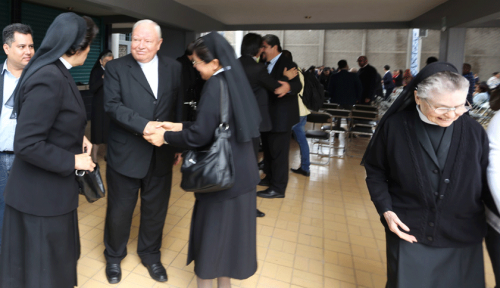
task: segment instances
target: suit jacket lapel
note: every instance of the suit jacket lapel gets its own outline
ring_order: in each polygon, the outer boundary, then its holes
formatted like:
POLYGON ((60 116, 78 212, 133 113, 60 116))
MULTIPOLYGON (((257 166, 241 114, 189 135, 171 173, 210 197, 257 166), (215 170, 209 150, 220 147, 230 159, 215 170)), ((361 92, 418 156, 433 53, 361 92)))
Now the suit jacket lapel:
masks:
POLYGON ((270 74, 273 78, 278 79, 282 76, 278 73, 280 72, 278 68, 280 66, 283 55, 281 55, 276 62, 272 69, 272 70, 270 74))
POLYGON ((78 103, 85 112, 85 108, 81 94, 77 87, 73 78, 69 71, 59 59, 55 63, 58 68, 60 69, 63 74, 68 80, 68 82, 78 103))
POLYGON ((428 135, 425 129, 421 120, 417 117, 415 120, 415 128, 418 140, 425 151, 429 156, 432 160, 436 166, 442 168, 439 164, 439 162, 436 154, 433 148, 432 144, 428 135))
POLYGON ((132 56, 130 56, 131 61, 129 62, 130 72, 130 73, 135 80, 153 97, 154 97, 154 94, 146 78, 144 73, 138 63, 134 60, 132 56))
POLYGON ((167 69, 168 65, 165 63, 164 62, 162 57, 158 56, 158 100, 160 100, 162 95, 165 90, 166 82, 162 79, 166 79, 167 69))

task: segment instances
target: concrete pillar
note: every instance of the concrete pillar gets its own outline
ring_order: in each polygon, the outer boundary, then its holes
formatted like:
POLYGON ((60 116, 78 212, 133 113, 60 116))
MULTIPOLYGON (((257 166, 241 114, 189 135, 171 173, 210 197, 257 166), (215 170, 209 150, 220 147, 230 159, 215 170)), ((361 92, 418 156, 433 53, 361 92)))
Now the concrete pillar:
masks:
POLYGON ((363 30, 362 42, 361 45, 362 43, 361 50, 361 55, 366 55, 366 51, 367 35, 367 30, 363 30))
POLYGON ((461 73, 465 55, 465 46, 466 28, 449 28, 440 34, 440 42, 439 61, 444 61, 452 63, 458 70, 461 73))
POLYGON ((319 41, 318 46, 319 44, 318 51, 318 65, 324 65, 324 58, 325 34, 325 30, 320 30, 318 31, 319 35, 319 41))
POLYGON ((119 56, 119 50, 120 34, 118 33, 113 33, 112 35, 111 46, 111 50, 113 54, 114 58, 118 58, 119 56))
POLYGON ((406 68, 410 68, 411 66, 412 45, 413 33, 413 29, 408 29, 408 36, 407 47, 407 51, 406 68))
POLYGON ((241 46, 244 35, 244 31, 240 30, 239 31, 235 31, 235 52, 238 59, 241 55, 241 46))

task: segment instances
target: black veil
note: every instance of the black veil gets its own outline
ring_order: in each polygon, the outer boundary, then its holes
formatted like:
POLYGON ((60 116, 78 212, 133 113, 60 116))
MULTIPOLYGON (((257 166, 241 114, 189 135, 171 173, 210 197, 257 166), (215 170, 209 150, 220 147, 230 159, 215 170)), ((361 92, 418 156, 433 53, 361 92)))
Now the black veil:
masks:
POLYGON ((361 165, 363 165, 367 156, 371 149, 373 144, 377 139, 379 135, 379 132, 389 117, 401 111, 408 110, 412 110, 416 109, 416 103, 414 93, 419 83, 425 79, 439 72, 443 72, 447 71, 452 72, 459 73, 455 66, 450 63, 444 62, 434 62, 424 67, 405 88, 401 94, 395 101, 384 115, 377 126, 376 130, 372 138, 369 143, 362 160, 361 165))
POLYGON ((48 29, 46 34, 40 46, 32 58, 23 71, 16 88, 14 92, 14 96, 9 104, 13 106, 13 111, 10 119, 17 119, 21 107, 21 103, 19 97, 19 93, 25 81, 41 68, 56 61, 66 52, 72 47, 75 51, 84 38, 86 33, 86 23, 83 18, 72 12, 67 12, 57 16, 48 29))
POLYGON ((240 63, 237 59, 234 50, 230 45, 221 35, 216 32, 212 32, 202 37, 204 44, 215 58, 219 60, 221 66, 225 68, 225 72, 220 74, 224 77, 227 83, 229 92, 229 97, 232 104, 233 113, 235 120, 236 129, 232 130, 236 135, 237 142, 248 142, 260 135, 259 128, 261 120, 258 106, 254 95, 245 73, 240 63))
POLYGON ((106 49, 102 51, 99 55, 96 61, 91 70, 91 75, 93 70, 94 71, 96 68, 100 68, 101 66, 101 65, 100 61, 103 56, 108 53, 111 53, 112 51, 108 49, 106 49))

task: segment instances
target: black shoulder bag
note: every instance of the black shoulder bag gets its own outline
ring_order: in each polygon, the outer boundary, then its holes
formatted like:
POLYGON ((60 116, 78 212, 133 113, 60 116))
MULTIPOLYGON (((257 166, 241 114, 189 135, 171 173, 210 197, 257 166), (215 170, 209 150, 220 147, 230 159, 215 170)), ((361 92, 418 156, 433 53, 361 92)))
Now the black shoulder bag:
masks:
POLYGON ((221 87, 220 106, 221 122, 215 131, 215 139, 209 150, 201 151, 195 150, 191 150, 184 152, 183 161, 181 168, 182 175, 181 188, 188 192, 193 192, 202 193, 219 191, 231 188, 234 183, 235 175, 232 150, 229 141, 231 134, 228 123, 228 102, 227 87, 224 81, 220 79, 221 87))

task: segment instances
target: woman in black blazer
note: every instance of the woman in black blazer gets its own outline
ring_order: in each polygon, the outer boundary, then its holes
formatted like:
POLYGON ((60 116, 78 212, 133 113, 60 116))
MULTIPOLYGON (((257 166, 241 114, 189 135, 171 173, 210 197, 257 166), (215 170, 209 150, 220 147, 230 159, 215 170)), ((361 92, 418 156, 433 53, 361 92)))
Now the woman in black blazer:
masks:
POLYGON ((403 287, 485 287, 482 242, 486 232, 485 205, 494 213, 499 215, 489 192, 486 174, 489 150, 487 134, 480 124, 466 114, 470 107, 466 100, 469 83, 450 63, 436 62, 424 67, 391 107, 380 122, 363 159, 367 175, 366 181, 371 196, 386 232, 388 288, 403 287))
POLYGON ((234 157, 235 177, 234 185, 226 190, 209 193, 195 193, 196 200, 192 217, 188 256, 188 263, 195 261, 195 273, 198 277, 198 287, 210 287, 212 279, 218 278, 220 287, 230 287, 230 278, 245 279, 253 275, 257 269, 256 248, 256 186, 260 179, 251 139, 258 136, 260 119, 258 106, 242 67, 235 57, 234 50, 220 34, 213 32, 195 41, 193 64, 206 82, 202 91, 195 122, 175 123, 164 123, 163 128, 174 131, 158 133, 161 137, 144 136, 155 145, 167 144, 187 149, 205 149, 213 143, 215 130, 220 125, 220 105, 221 89, 227 89, 228 93, 229 103, 223 103, 229 105, 229 128, 231 135, 229 140, 234 157))
POLYGON ((0 262, 0 287, 53 287, 64 288, 77 286, 77 262, 80 252, 77 211, 78 201, 78 186, 74 170, 93 170, 95 165, 90 158, 91 143, 84 137, 86 115, 82 98, 68 69, 83 64, 90 49, 90 43, 99 30, 89 17, 81 17, 73 13, 65 13, 58 16, 51 25, 39 49, 25 69, 21 77, 16 91, 13 117, 17 117, 17 125, 14 143, 15 160, 5 190, 5 200, 6 204, 0 262), (88 148, 87 153, 82 153, 82 149, 88 148))
POLYGON ((113 53, 109 50, 104 50, 99 56, 91 71, 89 82, 89 89, 92 96, 91 125, 91 142, 93 143, 92 156, 94 161, 97 162, 97 155, 100 144, 107 144, 107 140, 110 122, 108 115, 104 112, 104 90, 103 88, 104 72, 106 64, 113 59, 113 53))

